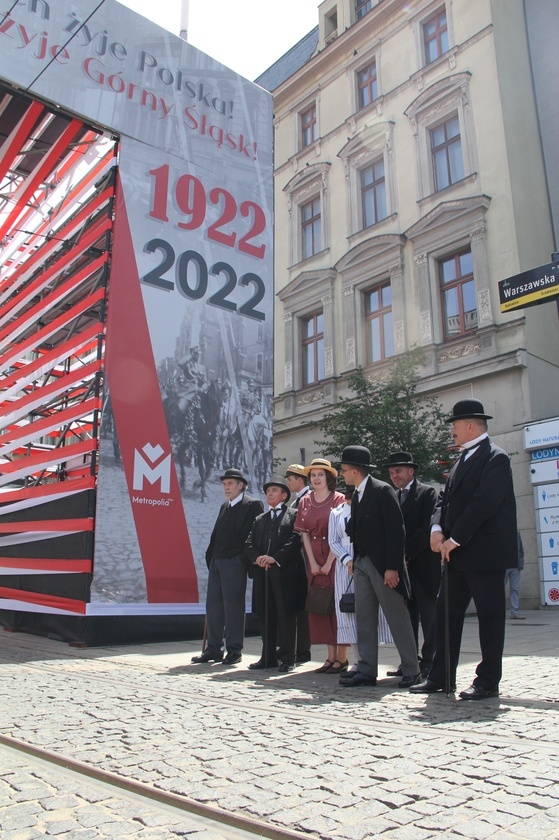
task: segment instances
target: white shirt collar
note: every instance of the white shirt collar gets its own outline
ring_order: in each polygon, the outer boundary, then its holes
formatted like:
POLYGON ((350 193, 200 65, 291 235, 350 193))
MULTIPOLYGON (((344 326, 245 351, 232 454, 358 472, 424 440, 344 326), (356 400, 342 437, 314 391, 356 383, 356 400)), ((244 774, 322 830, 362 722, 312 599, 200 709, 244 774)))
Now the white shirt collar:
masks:
POLYGON ((229 506, 232 507, 241 502, 244 496, 244 490, 242 493, 233 500, 229 502, 229 506))
POLYGON ((358 501, 361 501, 362 496, 370 476, 368 474, 357 487, 355 492, 357 492, 358 496, 358 501))
POLYGON ((464 462, 468 460, 474 453, 478 448, 484 439, 488 438, 488 433, 486 432, 476 438, 469 441, 461 447, 461 457, 464 462))
POLYGON ((297 493, 297 498, 299 499, 308 492, 309 492, 310 488, 307 484, 297 493))

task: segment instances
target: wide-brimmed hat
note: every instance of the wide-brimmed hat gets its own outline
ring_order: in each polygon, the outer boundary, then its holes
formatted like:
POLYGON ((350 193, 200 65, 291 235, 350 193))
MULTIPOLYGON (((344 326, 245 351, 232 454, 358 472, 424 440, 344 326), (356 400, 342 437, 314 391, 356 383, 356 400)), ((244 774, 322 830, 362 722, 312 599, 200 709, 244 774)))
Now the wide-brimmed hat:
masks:
POLYGON ((273 475, 263 486, 264 494, 270 486, 277 486, 281 488, 290 497, 291 492, 283 477, 273 475))
POLYGON ((371 462, 371 457, 370 450, 366 447, 358 445, 352 445, 344 448, 341 458, 341 463, 368 469, 376 467, 376 465, 371 462))
POLYGON ((413 457, 410 452, 394 452, 389 455, 388 462, 382 465, 383 467, 404 466, 413 468, 417 468, 418 464, 413 461, 413 457))
POLYGON ((286 479, 290 475, 297 476, 303 478, 307 478, 306 468, 301 464, 291 464, 287 469, 285 476, 286 479))
POLYGON ((305 472, 308 477, 312 469, 320 469, 330 473, 336 478, 339 472, 334 468, 329 460, 320 458, 317 458, 312 460, 310 465, 305 468, 305 472))
POLYGON ((456 420, 463 419, 477 418, 478 419, 492 419, 492 416, 484 413, 484 406, 479 400, 471 399, 464 399, 454 404, 452 414, 446 418, 446 422, 452 422, 456 420))
POLYGON ((248 480, 244 476, 240 470, 233 468, 229 468, 225 470, 224 475, 220 476, 220 481, 223 481, 227 479, 232 479, 243 482, 246 486, 248 484, 248 480))

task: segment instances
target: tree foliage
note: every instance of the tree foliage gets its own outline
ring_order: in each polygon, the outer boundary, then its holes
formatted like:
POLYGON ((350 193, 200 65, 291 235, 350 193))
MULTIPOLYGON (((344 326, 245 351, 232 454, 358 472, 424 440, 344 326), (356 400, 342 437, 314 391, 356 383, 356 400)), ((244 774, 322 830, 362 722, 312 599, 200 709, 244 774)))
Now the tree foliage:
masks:
POLYGON ((335 461, 339 461, 344 447, 350 445, 364 445, 370 449, 372 462, 378 466, 371 473, 384 480, 388 480, 388 472, 380 466, 388 461, 389 453, 396 451, 409 451, 419 465, 418 476, 428 480, 442 481, 449 464, 449 445, 451 441, 448 424, 441 406, 434 397, 417 396, 418 372, 424 358, 418 350, 396 358, 386 381, 368 380, 361 367, 349 377, 348 383, 355 396, 340 399, 339 404, 316 425, 324 435, 323 439, 315 441, 320 450, 335 461))

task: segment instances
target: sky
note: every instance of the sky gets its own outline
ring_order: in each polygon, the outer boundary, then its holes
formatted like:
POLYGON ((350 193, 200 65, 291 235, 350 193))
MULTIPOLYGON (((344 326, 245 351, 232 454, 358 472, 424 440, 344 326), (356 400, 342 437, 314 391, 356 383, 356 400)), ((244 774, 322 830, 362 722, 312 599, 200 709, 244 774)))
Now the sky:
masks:
MULTIPOLYGON (((285 0, 280 4, 270 3, 265 0, 189 0, 188 40, 191 44, 246 78, 253 80, 318 24, 318 10, 319 0, 285 0)), ((181 14, 181 0, 119 0, 124 4, 166 29, 179 34, 181 14)))

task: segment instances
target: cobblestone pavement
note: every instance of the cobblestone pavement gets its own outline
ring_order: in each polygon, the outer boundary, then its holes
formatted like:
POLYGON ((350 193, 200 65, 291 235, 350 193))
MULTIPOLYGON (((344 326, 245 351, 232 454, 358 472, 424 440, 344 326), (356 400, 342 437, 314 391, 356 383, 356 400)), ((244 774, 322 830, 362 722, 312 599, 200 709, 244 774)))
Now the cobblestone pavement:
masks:
MULTIPOLYGON (((501 697, 474 703, 440 695, 419 696, 397 689, 397 679, 382 678, 376 688, 342 689, 334 676, 313 673, 324 652, 319 646, 313 653, 317 661, 286 675, 248 671, 245 666, 258 657, 258 639, 248 639, 242 664, 190 666, 190 655, 200 649, 196 642, 76 650, 52 640, 5 633, 0 635, 0 733, 131 779, 241 815, 314 836, 360 840, 379 835, 385 840, 421 840, 434 837, 515 840, 559 838, 559 676, 557 672, 559 609, 525 613, 526 621, 508 623, 501 697)), ((0 823, 8 840, 56 835, 62 837, 171 837, 200 832, 200 828, 164 821, 160 811, 142 821, 146 806, 119 802, 117 797, 96 800, 57 781, 57 775, 40 775, 25 755, 19 754, 15 763, 2 761, 0 773, 0 823)), ((467 618, 457 690, 469 686, 479 653, 476 619, 467 618)), ((381 674, 399 662, 393 645, 381 649, 381 674)))

